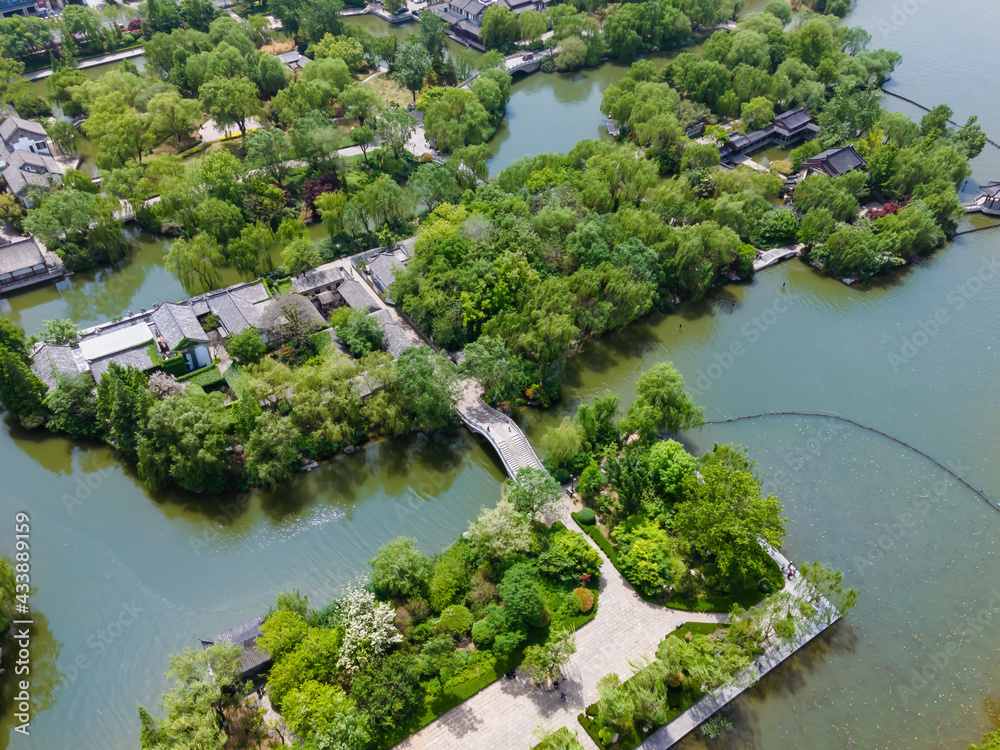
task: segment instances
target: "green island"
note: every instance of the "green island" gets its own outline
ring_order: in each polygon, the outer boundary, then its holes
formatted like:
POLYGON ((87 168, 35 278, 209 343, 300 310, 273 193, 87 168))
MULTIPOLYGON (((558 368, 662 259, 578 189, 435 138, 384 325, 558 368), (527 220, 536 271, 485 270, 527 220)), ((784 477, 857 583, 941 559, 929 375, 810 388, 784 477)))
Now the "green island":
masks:
MULTIPOLYGON (((559 405, 572 357, 586 345, 644 318, 708 300, 723 285, 746 283, 774 260, 794 257, 847 284, 889 278, 953 240, 969 207, 958 193, 988 141, 975 115, 959 126, 943 104, 914 119, 883 108, 883 88, 902 59, 896 52, 873 48, 869 32, 843 25, 847 0, 773 1, 747 15, 742 0, 650 0, 641 3, 491 4, 472 39, 458 36, 446 13, 424 9, 409 35, 376 35, 349 20, 342 0, 239 2, 229 14, 206 0, 149 0, 141 5, 69 6, 56 19, 0 18, 0 129, 5 193, 0 194, 3 246, 16 244, 41 263, 0 277, 0 292, 128 263, 137 228, 164 242, 163 264, 188 295, 81 329, 73 319, 50 319, 34 333, 0 316, 0 403, 18 429, 65 436, 83 447, 102 443, 134 471, 148 492, 212 496, 258 489, 276 496, 300 472, 385 439, 455 434, 480 404, 527 441, 509 415, 559 405), (578 142, 566 152, 527 156, 490 176, 490 144, 503 130, 517 70, 529 62, 545 75, 593 69, 609 60, 631 64, 627 73, 601 93, 606 137, 578 142), (142 68, 128 59, 95 79, 79 60, 142 46, 142 68), (22 76, 45 74, 45 97, 22 76), (484 54, 455 49, 455 41, 482 45, 484 54), (782 158, 752 160, 766 144, 782 158), (31 158, 14 140, 29 133, 31 158)), ((540 436, 544 464, 523 469, 490 438, 510 476, 501 499, 447 549, 428 556, 407 536, 382 545, 370 569, 321 610, 290 590, 255 621, 171 658, 173 686, 153 713, 139 706, 143 750, 297 746, 310 750, 394 748, 480 692, 516 679, 523 689, 556 695, 581 638, 608 609, 601 587, 613 575, 646 615, 677 622, 630 675, 610 671, 597 681, 598 701, 580 707, 578 726, 536 727, 536 749, 582 748, 578 730, 600 748, 632 750, 706 696, 741 683, 758 660, 785 647, 796 648, 852 609, 858 596, 837 571, 817 562, 795 571, 778 560, 787 520, 744 447, 728 444, 697 452, 682 441, 705 420, 674 366, 662 361, 637 378, 635 399, 623 414, 613 393, 593 398, 540 436)), ((721 713, 701 728, 712 739, 732 728, 721 713)), ((16 597, 0 564, 4 617, 16 597)), ((393 0, 383 10, 396 17, 406 4, 393 0)))

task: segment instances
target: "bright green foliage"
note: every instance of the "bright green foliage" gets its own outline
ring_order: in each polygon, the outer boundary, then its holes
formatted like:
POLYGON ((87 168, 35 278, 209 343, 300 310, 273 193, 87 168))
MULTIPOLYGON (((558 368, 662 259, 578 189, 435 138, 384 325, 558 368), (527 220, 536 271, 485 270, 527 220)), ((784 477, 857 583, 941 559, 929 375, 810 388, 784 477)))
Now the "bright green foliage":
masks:
POLYGON ((339 685, 324 684, 314 681, 306 681, 284 698, 283 717, 291 730, 320 747, 328 747, 340 750, 365 750, 371 740, 367 718, 358 710, 354 700, 347 696, 339 685))
POLYGON ((444 609, 435 624, 433 629, 436 634, 444 633, 454 637, 461 637, 467 635, 471 629, 474 621, 471 612, 463 605, 451 605, 444 609))
MULTIPOLYGON (((332 680, 336 673, 342 635, 341 631, 314 627, 303 630, 296 624, 289 626, 287 634, 282 634, 283 644, 280 658, 276 658, 268 676, 268 694, 273 704, 280 710, 284 697, 302 683, 311 680, 324 682, 332 680), (294 634, 298 640, 285 645, 284 636, 294 634)), ((276 622, 268 628, 271 640, 277 637, 279 627, 276 622)), ((270 615, 268 622, 274 619, 276 615, 270 615)))
POLYGON ((43 402, 46 396, 46 387, 30 369, 21 355, 4 346, 0 346, 0 406, 19 422, 25 428, 36 428, 45 422, 45 408, 43 402))
POLYGON ((508 7, 500 5, 490 5, 482 15, 482 40, 487 49, 502 49, 511 47, 520 37, 518 18, 508 7))
POLYGON ((259 640, 260 647, 269 653, 276 662, 280 662, 285 655, 296 649, 310 628, 301 614, 288 610, 280 609, 268 615, 261 627, 262 635, 259 640))
POLYGON ((660 363, 643 374, 636 383, 637 398, 630 408, 623 425, 628 433, 638 433, 645 440, 661 430, 671 433, 701 425, 703 421, 703 411, 685 390, 683 378, 671 363, 660 363))
POLYGON ((577 487, 577 491, 586 499, 590 500, 600 493, 605 483, 603 475, 597 462, 592 460, 581 472, 577 487))
POLYGON ((545 574, 565 582, 578 581, 584 574, 593 577, 599 574, 601 558, 598 552, 586 542, 582 535, 566 531, 559 531, 550 538, 549 547, 538 559, 539 570, 545 574))
POLYGON ((298 238, 289 243, 282 252, 281 258, 284 270, 291 275, 297 275, 313 269, 322 263, 322 257, 313 240, 306 238, 298 238))
POLYGON ((408 40, 399 45, 394 62, 394 75, 398 83, 411 92, 414 102, 416 101, 416 94, 423 87, 424 79, 431 65, 431 59, 421 42, 408 40))
POLYGON ((397 384, 402 400, 410 411, 416 424, 428 430, 438 430, 454 424, 456 417, 455 405, 457 401, 455 386, 455 371, 450 361, 439 354, 433 354, 427 346, 408 348, 396 361, 397 384))
POLYGON ((612 535, 618 550, 619 564, 629 582, 645 595, 652 596, 660 594, 667 588, 674 585, 680 575, 684 574, 684 566, 674 551, 674 545, 663 530, 654 522, 642 517, 634 517, 616 527, 612 535))
POLYGON ((680 499, 683 487, 696 466, 696 461, 681 444, 673 440, 655 442, 647 458, 649 467, 650 477, 659 494, 669 502, 675 502, 680 499))
POLYGON ((430 580, 428 585, 429 593, 428 601, 435 610, 443 610, 450 604, 461 601, 469 587, 469 565, 471 561, 471 551, 469 546, 465 544, 456 544, 444 552, 434 563, 430 580))
POLYGON ((223 397, 219 392, 208 394, 190 391, 154 404, 149 410, 146 433, 139 438, 137 449, 139 474, 151 490, 164 489, 169 479, 188 491, 198 488, 218 493, 227 487, 231 478, 232 416, 220 408, 223 397))
POLYGON ((582 450, 584 437, 583 430, 578 424, 566 416, 559 425, 549 428, 542 437, 540 442, 548 460, 554 466, 558 467, 566 465, 582 450))
POLYGON ((190 240, 178 239, 171 244, 166 254, 165 261, 166 268, 180 279, 186 291, 192 295, 219 288, 221 284, 220 270, 225 266, 225 259, 217 240, 209 234, 199 234, 190 240))
MULTIPOLYGON (((520 357, 513 353, 502 338, 491 336, 481 336, 478 340, 465 346, 465 356, 461 368, 474 376, 482 385, 487 399, 494 403, 512 400, 522 394, 529 381, 527 363, 520 357)), ((428 164, 419 168, 433 167, 437 170, 434 174, 448 174, 438 164, 428 164)), ((423 174, 430 175, 431 171, 423 174)))
POLYGON ((473 93, 464 89, 448 88, 440 98, 427 105, 425 112, 425 130, 428 137, 437 142, 438 149, 444 152, 450 152, 468 145, 474 145, 484 143, 492 132, 489 114, 480 101, 473 93))
POLYGON ((370 660, 352 675, 351 683, 352 695, 360 708, 366 712, 373 727, 389 732, 403 725, 422 706, 419 671, 416 658, 410 654, 397 651, 379 659, 370 660))
POLYGON ((256 85, 246 78, 227 78, 222 77, 212 79, 200 87, 199 95, 203 110, 211 117, 221 129, 234 125, 239 129, 241 136, 245 136, 251 118, 262 116, 263 112, 260 102, 256 85))
POLYGON ((391 599, 403 601, 426 596, 433 567, 431 560, 423 555, 417 547, 415 539, 399 537, 381 546, 376 557, 368 562, 373 571, 371 583, 376 594, 383 599, 391 599))
POLYGON ((228 336, 225 341, 227 351, 234 360, 241 364, 255 364, 263 357, 267 350, 267 346, 258 330, 251 326, 238 333, 228 336))
POLYGON ((774 496, 763 497, 757 480, 751 473, 718 464, 705 464, 699 470, 700 478, 690 475, 685 484, 684 493, 687 499, 676 508, 674 521, 678 534, 703 554, 713 552, 720 576, 740 582, 755 580, 763 576, 767 565, 767 556, 758 543, 760 539, 778 549, 786 531, 781 506, 774 496))

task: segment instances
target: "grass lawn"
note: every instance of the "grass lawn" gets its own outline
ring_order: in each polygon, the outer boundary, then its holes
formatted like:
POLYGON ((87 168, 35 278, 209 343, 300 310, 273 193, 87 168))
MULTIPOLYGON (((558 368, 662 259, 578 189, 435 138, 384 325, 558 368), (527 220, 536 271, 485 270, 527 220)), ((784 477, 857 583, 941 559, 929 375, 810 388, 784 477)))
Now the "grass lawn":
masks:
MULTIPOLYGON (((661 598, 646 596, 636 591, 645 601, 678 610, 698 612, 729 612, 734 604, 748 608, 762 601, 767 595, 755 589, 732 594, 706 595, 694 596, 683 594, 675 594, 666 604, 661 598)), ((621 573, 617 552, 612 543, 597 525, 587 525, 580 522, 577 512, 571 515, 580 528, 594 540, 621 573)), ((777 563, 768 557, 768 568, 767 577, 778 591, 783 588, 785 582, 777 563)))
POLYGON ((382 73, 368 81, 368 85, 379 95, 381 99, 395 102, 404 108, 413 101, 412 95, 393 80, 382 73))

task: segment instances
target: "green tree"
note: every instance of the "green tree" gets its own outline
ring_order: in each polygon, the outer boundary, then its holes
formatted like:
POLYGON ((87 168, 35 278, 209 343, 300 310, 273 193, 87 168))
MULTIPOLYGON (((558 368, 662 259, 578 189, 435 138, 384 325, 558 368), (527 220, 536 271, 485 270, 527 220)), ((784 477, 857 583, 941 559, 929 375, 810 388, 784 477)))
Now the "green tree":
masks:
POLYGON ((50 414, 47 426, 50 431, 63 432, 75 438, 95 438, 99 431, 96 406, 94 398, 94 383, 90 374, 82 373, 74 377, 59 378, 57 385, 44 399, 44 405, 50 414))
POLYGON ((208 197, 197 208, 197 221, 199 229, 218 242, 223 243, 238 236, 245 225, 242 212, 239 207, 217 198, 208 197))
POLYGON ((623 425, 627 433, 638 432, 642 438, 648 439, 661 429, 671 434, 703 424, 703 411, 685 390, 683 378, 671 363, 660 363, 642 375, 636 383, 637 398, 630 408, 623 425))
MULTIPOLYGON (((524 390, 529 384, 529 377, 526 362, 511 351, 506 342, 501 338, 493 336, 480 336, 476 341, 466 345, 462 369, 477 379, 482 386, 487 399, 494 403, 502 402, 514 399, 522 395, 524 390)), ((448 173, 438 164, 427 164, 420 167, 410 182, 410 188, 415 178, 426 175, 420 179, 426 181, 441 179, 448 173), (420 172, 430 166, 432 170, 420 172)))
POLYGON ((529 517, 540 517, 554 514, 561 498, 560 484, 546 471, 530 467, 523 467, 518 472, 515 478, 505 483, 503 492, 504 498, 511 502, 517 511, 529 517))
POLYGON ((198 125, 200 118, 200 109, 197 101, 184 99, 175 92, 164 92, 154 96, 147 104, 147 114, 150 121, 150 130, 155 134, 155 139, 161 142, 171 137, 175 138, 178 150, 181 148, 183 138, 188 136, 198 125))
POLYGON ((495 5, 489 5, 483 14, 482 21, 482 40, 487 49, 504 49, 512 46, 520 37, 518 18, 507 6, 495 5))
POLYGON ((355 39, 349 36, 335 36, 327 34, 318 42, 310 46, 310 50, 313 56, 318 59, 327 58, 343 59, 351 73, 357 73, 360 69, 363 61, 364 51, 361 44, 355 39))
POLYGON ((138 439, 142 434, 149 409, 154 401, 147 391, 148 379, 145 374, 132 367, 125 368, 112 361, 98 383, 96 400, 97 418, 107 442, 128 456, 134 458, 136 454, 138 439))
POLYGON ((227 337, 225 343, 227 351, 235 361, 242 365, 255 364, 261 360, 267 351, 267 347, 259 331, 255 327, 251 326, 242 331, 227 337))
POLYGON ((451 362, 439 354, 435 354, 426 346, 408 348, 396 359, 396 385, 402 401, 413 416, 416 425, 431 431, 447 428, 455 424, 457 396, 455 383, 456 373, 451 362))
POLYGON ((756 97, 741 106, 741 119, 747 132, 762 129, 771 124, 774 120, 774 104, 768 99, 764 97, 756 97))
MULTIPOLYGON (((383 147, 389 148, 397 159, 402 158, 409 140, 416 128, 418 122, 409 112, 401 108, 389 110, 381 115, 378 126, 378 131, 383 147)), ((432 13, 427 16, 438 17, 432 13)))
POLYGON ((78 342, 79 332, 78 327, 72 319, 64 319, 44 320, 41 328, 37 334, 31 337, 31 341, 42 341, 53 344, 62 345, 74 345, 78 342))
POLYGON ((163 489, 171 480, 185 490, 201 489, 211 492, 222 492, 229 484, 232 471, 231 465, 233 442, 231 413, 223 407, 223 395, 217 392, 208 394, 189 391, 156 403, 149 409, 146 432, 139 439, 137 447, 139 475, 151 490, 163 489))
POLYGON ((489 114, 476 96, 465 89, 448 88, 440 98, 428 105, 425 110, 424 126, 428 137, 436 141, 438 149, 444 152, 451 152, 468 145, 476 145, 484 143, 492 130, 489 114))
POLYGON ((237 269, 244 278, 251 279, 268 274, 273 270, 272 252, 277 248, 277 241, 274 233, 268 225, 262 222, 258 222, 254 224, 248 224, 243 227, 239 237, 233 239, 228 243, 226 251, 230 265, 237 269))
POLYGON ((390 599, 402 601, 426 597, 433 566, 431 560, 423 555, 417 547, 414 538, 398 537, 380 547, 377 556, 368 562, 373 571, 371 583, 376 595, 383 599, 390 599))
POLYGON ((343 90, 338 98, 338 102, 345 108, 347 116, 357 118, 360 126, 364 127, 366 120, 375 118, 381 113, 382 101, 378 94, 368 85, 360 83, 356 83, 343 90))
POLYGON ((561 676, 562 670, 572 654, 576 653, 575 633, 568 629, 553 632, 543 645, 531 645, 526 648, 521 668, 534 682, 547 684, 561 676))
POLYGON ((225 266, 225 259, 217 240, 209 234, 200 234, 189 240, 178 239, 171 244, 165 256, 165 267, 180 279, 186 291, 191 295, 219 288, 221 284, 220 270, 225 266))
POLYGON ((585 575, 593 577, 599 574, 602 559, 599 553, 589 545, 582 535, 564 530, 552 535, 549 540, 549 547, 538 558, 539 569, 542 573, 567 583, 578 581, 585 575))
POLYGON ((515 629, 525 630, 529 627, 542 627, 548 623, 550 616, 541 593, 541 589, 533 574, 532 566, 526 563, 520 563, 510 568, 504 575, 498 587, 499 594, 504 604, 504 610, 515 629))
POLYGON ((217 126, 224 128, 234 125, 240 130, 241 136, 245 137, 249 121, 254 117, 259 117, 263 115, 256 85, 247 78, 215 78, 203 84, 198 92, 203 110, 212 117, 217 126))
POLYGON ((425 14, 421 13, 419 21, 419 34, 423 45, 433 63, 442 63, 444 56, 444 52, 447 47, 447 33, 449 29, 448 24, 442 17, 434 13, 425 14))
POLYGON ((289 143, 283 131, 274 127, 266 127, 257 130, 247 136, 246 143, 248 163, 262 170, 275 180, 281 180, 286 170, 285 163, 289 155, 289 143))
POLYGON ((246 443, 245 450, 246 461, 245 469, 252 482, 261 484, 273 490, 278 484, 291 478, 302 466, 301 456, 295 442, 300 434, 295 428, 290 417, 281 417, 269 412, 265 412, 257 418, 255 427, 246 443))
MULTIPOLYGON (((843 572, 825 565, 820 560, 813 563, 804 563, 800 566, 799 571, 803 577, 812 587, 816 595, 825 599, 833 605, 835 611, 823 610, 822 613, 828 626, 837 616, 845 616, 856 604, 859 593, 857 589, 843 587, 843 572)), ((810 600, 815 604, 818 598, 814 597, 810 600)))
POLYGON ((414 103, 416 100, 416 94, 423 87, 424 79, 431 65, 431 59, 423 45, 419 41, 408 40, 399 45, 396 54, 393 67, 393 75, 399 84, 412 93, 414 103))
POLYGON ((385 350, 385 333, 377 319, 368 315, 364 309, 340 308, 336 317, 335 329, 338 337, 354 357, 363 357, 375 351, 385 350))
POLYGON ((366 165, 368 164, 367 156, 367 152, 375 142, 375 133, 370 127, 364 126, 360 126, 353 129, 349 135, 353 144, 361 149, 366 165))
POLYGON ((322 258, 313 241, 308 238, 298 238, 287 245, 282 254, 282 265, 286 272, 292 275, 298 275, 314 268, 322 263, 322 258))
POLYGON ((440 687, 444 689, 445 681, 460 671, 466 660, 464 652, 456 652, 455 643, 450 635, 438 635, 427 641, 421 649, 420 660, 421 670, 426 674, 431 674, 437 677, 440 687))
POLYGON ((45 420, 46 409, 43 402, 46 396, 46 387, 29 368, 25 357, 18 352, 0 345, 0 407, 6 411, 25 428, 32 429, 42 425, 45 420))
POLYGON ((767 557, 759 543, 759 539, 778 549, 786 531, 780 504, 774 496, 762 497, 758 480, 747 471, 735 470, 720 464, 708 464, 699 469, 700 476, 690 475, 685 482, 684 495, 688 499, 675 507, 674 525, 679 536, 703 554, 713 553, 720 576, 742 582, 756 580, 765 574, 767 557))
POLYGON ((354 700, 346 695, 340 686, 320 683, 312 680, 304 683, 287 695, 284 701, 283 716, 289 726, 296 734, 305 738, 315 746, 340 750, 364 750, 372 740, 367 717, 358 710, 354 700))
POLYGON ((497 562, 501 561, 516 552, 524 552, 529 549, 532 542, 530 523, 527 517, 517 511, 509 501, 501 500, 494 508, 482 510, 476 522, 471 523, 465 535, 476 554, 485 559, 497 562))

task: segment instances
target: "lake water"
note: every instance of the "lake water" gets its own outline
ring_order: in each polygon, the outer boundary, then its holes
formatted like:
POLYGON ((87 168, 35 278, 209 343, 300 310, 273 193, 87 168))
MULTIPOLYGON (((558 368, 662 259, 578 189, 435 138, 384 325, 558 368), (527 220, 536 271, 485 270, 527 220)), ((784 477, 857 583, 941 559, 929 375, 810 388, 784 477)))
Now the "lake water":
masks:
MULTIPOLYGON (((465 435, 383 443, 303 476, 278 491, 237 497, 151 496, 108 449, 8 430, 0 438, 0 464, 8 470, 0 492, 0 517, 10 524, 0 543, 9 552, 15 512, 32 512, 34 609, 46 616, 36 632, 40 709, 28 739, 18 737, 10 746, 34 750, 135 748, 138 703, 153 707, 166 685, 167 656, 258 614, 284 589, 296 587, 322 605, 365 566, 380 544, 398 534, 413 535, 427 552, 444 548, 484 506, 496 502, 502 476, 497 459, 465 435)), ((785 552, 796 562, 819 558, 840 567, 862 596, 848 619, 733 705, 734 732, 718 746, 768 748, 961 748, 998 724, 1000 594, 994 594, 1000 514, 925 459, 878 435, 823 418, 775 417, 707 428, 684 437, 699 451, 722 441, 745 443, 790 518, 785 552)), ((872 287, 844 286, 795 261, 766 271, 749 286, 725 287, 708 302, 648 319, 586 347, 567 369, 566 401, 553 412, 523 415, 531 439, 582 401, 612 389, 628 404, 637 376, 657 361, 674 361, 713 420, 774 411, 834 412, 895 436, 934 457, 991 497, 1000 497, 998 376, 1000 236, 999 230, 964 236, 928 260, 872 287)), ((889 89, 930 106, 947 102, 962 121, 975 112, 994 141, 1000 133, 1000 104, 972 67, 992 51, 1000 7, 966 0, 945 4, 928 0, 900 18, 884 3, 862 4, 848 21, 869 28, 875 43, 904 53, 889 89)), ((499 133, 491 173, 527 153, 569 149, 578 138, 600 136, 602 87, 624 75, 624 65, 562 77, 537 74, 515 84, 507 135, 499 133)), ((32 331, 43 319, 73 314, 84 325, 183 294, 151 242, 138 245, 129 264, 108 277, 79 273, 64 292, 50 287, 9 298, 12 316, 32 331)), ((1000 178, 1000 152, 991 146, 974 163, 973 183, 1000 178)))

